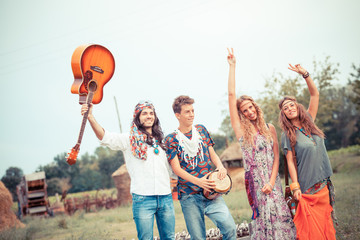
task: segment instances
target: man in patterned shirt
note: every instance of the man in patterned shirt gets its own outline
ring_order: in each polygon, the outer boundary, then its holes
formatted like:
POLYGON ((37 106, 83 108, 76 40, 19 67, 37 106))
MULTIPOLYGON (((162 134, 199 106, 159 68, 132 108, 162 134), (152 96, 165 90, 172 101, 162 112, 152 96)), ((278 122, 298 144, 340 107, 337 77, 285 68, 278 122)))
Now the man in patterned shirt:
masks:
POLYGON ((179 96, 174 100, 173 107, 175 115, 179 122, 179 127, 165 138, 165 142, 167 149, 167 157, 175 174, 179 176, 178 183, 178 194, 184 216, 186 223, 187 229, 191 236, 191 239, 206 239, 206 232, 204 215, 208 216, 220 230, 223 235, 223 239, 236 239, 236 227, 233 219, 222 197, 221 196, 213 200, 206 199, 202 193, 204 189, 208 191, 215 187, 215 182, 206 178, 210 174, 211 168, 210 161, 214 164, 219 172, 219 179, 225 178, 227 172, 218 156, 215 152, 213 147, 214 143, 209 133, 203 125, 193 125, 194 116, 193 99, 187 96, 179 96))

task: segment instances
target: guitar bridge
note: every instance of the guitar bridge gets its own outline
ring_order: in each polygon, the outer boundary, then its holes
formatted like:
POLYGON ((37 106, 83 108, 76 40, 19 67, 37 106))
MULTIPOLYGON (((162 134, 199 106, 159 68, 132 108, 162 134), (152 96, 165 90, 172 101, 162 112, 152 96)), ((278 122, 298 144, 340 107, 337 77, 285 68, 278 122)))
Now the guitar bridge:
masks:
POLYGON ((97 72, 101 74, 105 73, 104 72, 101 68, 102 67, 96 66, 90 66, 90 69, 97 72))

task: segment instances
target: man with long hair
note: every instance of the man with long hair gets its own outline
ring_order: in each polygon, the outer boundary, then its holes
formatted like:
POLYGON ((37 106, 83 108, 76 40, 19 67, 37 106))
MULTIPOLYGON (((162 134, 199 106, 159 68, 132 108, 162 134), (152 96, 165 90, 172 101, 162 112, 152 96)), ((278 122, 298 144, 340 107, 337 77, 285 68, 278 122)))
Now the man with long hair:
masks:
POLYGON ((179 122, 179 127, 175 131, 166 137, 165 142, 167 149, 167 156, 174 172, 179 177, 178 186, 178 194, 188 231, 191 235, 191 239, 206 239, 205 215, 209 217, 220 230, 223 235, 223 239, 236 239, 236 226, 227 206, 221 196, 212 200, 207 199, 202 193, 204 189, 210 191, 216 186, 213 180, 206 179, 211 172, 211 168, 210 163, 212 162, 219 172, 218 176, 221 180, 226 176, 227 172, 218 156, 215 152, 213 147, 214 143, 204 125, 193 125, 194 116, 193 99, 187 96, 179 96, 174 100, 173 109, 175 115, 179 122))
MULTIPOLYGON (((130 191, 132 195, 133 205, 132 204, 133 216, 137 229, 138 239, 153 240, 153 234, 154 216, 155 216, 161 240, 162 239, 175 239, 175 218, 174 209, 170 185, 170 179, 171 169, 167 160, 163 141, 164 137, 155 109, 152 103, 148 101, 141 101, 135 107, 132 124, 129 133, 122 134, 109 132, 103 129, 95 119, 92 113, 92 104, 89 110, 88 120, 93 130, 103 146, 107 146, 113 150, 121 150, 124 154, 127 169, 131 179, 130 191)), ((82 105, 81 113, 84 114, 88 109, 88 105, 82 105)))

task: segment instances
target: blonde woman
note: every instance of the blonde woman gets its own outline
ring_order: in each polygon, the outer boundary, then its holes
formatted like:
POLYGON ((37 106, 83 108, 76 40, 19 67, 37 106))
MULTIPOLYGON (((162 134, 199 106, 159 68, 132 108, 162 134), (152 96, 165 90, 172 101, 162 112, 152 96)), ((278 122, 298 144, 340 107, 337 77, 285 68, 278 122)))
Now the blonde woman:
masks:
POLYGON ((278 174, 279 162, 279 149, 275 127, 271 124, 266 124, 264 120, 262 111, 252 98, 244 95, 237 99, 235 93, 235 70, 236 60, 233 51, 228 49, 229 76, 228 85, 229 109, 230 113, 231 123, 237 139, 240 141, 243 157, 245 172, 245 184, 248 197, 249 203, 253 211, 251 226, 252 231, 251 235, 251 239, 259 239, 268 240, 272 239, 283 240, 295 239, 296 235, 296 230, 290 214, 289 209, 285 202, 282 190, 281 182, 278 174))

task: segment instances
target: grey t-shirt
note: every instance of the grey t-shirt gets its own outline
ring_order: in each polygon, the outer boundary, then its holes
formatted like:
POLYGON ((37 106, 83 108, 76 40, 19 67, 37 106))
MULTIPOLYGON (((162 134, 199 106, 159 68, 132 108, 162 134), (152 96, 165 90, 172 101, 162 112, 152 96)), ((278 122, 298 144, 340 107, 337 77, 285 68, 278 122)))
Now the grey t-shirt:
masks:
MULTIPOLYGON (((324 139, 316 135, 311 135, 315 141, 316 145, 311 141, 311 139, 298 130, 296 130, 297 142, 296 140, 295 148, 298 171, 298 181, 300 185, 302 193, 315 184, 326 178, 330 177, 333 173, 327 153, 326 148, 324 143, 324 139)), ((288 150, 292 151, 291 147, 290 140, 283 131, 281 138, 281 145, 283 150, 286 156, 288 150)))

